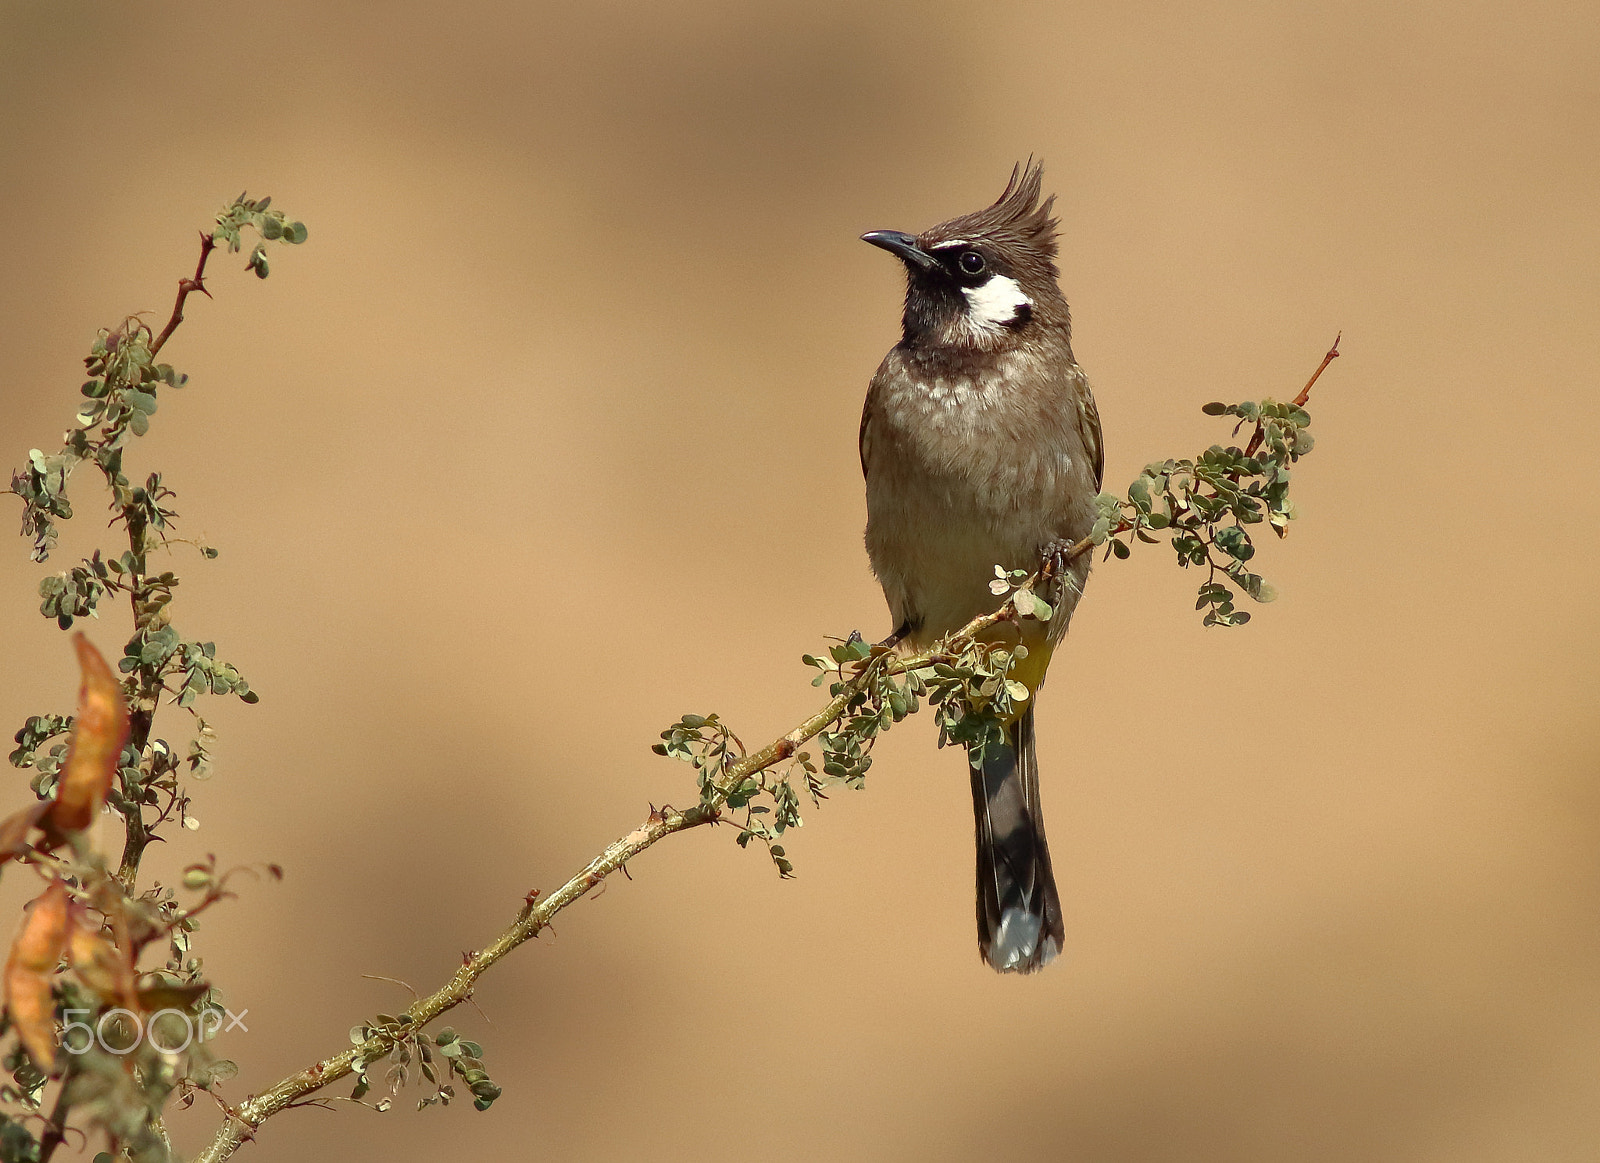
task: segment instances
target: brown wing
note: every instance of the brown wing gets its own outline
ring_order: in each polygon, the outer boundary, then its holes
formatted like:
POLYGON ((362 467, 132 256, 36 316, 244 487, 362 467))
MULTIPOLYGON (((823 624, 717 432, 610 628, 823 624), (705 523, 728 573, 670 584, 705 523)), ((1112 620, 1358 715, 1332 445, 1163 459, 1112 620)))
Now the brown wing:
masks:
POLYGON ((870 426, 872 393, 870 390, 864 403, 858 437, 858 451, 864 479, 868 474, 868 466, 870 454, 870 426))
POLYGON ((1086 377, 1078 370, 1075 387, 1079 429, 1086 448, 1090 452, 1094 467, 1096 489, 1103 487, 1104 453, 1100 420, 1095 402, 1086 377))

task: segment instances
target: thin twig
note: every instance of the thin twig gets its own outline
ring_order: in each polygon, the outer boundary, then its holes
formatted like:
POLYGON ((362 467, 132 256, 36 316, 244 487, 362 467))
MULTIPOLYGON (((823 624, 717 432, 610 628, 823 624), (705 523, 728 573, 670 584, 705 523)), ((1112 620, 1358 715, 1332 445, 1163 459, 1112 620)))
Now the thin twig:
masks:
POLYGON ((420 1000, 416 990, 407 983, 399 979, 376 974, 360 974, 364 978, 399 985, 412 995, 413 1001, 420 1000))

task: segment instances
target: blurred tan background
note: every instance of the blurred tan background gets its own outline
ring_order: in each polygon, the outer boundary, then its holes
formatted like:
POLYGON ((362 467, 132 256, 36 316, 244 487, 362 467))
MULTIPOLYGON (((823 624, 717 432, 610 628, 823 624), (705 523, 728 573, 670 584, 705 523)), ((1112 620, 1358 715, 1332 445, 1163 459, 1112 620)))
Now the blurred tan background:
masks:
MULTIPOLYGON (((1313 400, 1319 446, 1296 480, 1304 520, 1256 559, 1284 596, 1242 631, 1204 631, 1166 549, 1099 569, 1040 710, 1046 806, 1072 946, 1042 977, 1002 980, 980 965, 973 938, 970 803, 962 761, 916 720, 883 743, 865 794, 838 793, 792 842, 795 882, 709 829, 667 842, 492 973, 455 1025, 481 1040, 505 1097, 490 1111, 292 1111, 266 1125, 248 1159, 624 1158, 1508 1161, 1600 1159, 1600 792, 1597 781, 1596 341, 1600 336, 1600 20, 1591 4, 622 3, 3 4, 0 8, 0 461, 9 469, 67 425, 92 332, 137 309, 163 319, 202 224, 239 189, 272 196, 311 230, 263 285, 224 260, 168 352, 193 386, 166 399, 132 466, 166 470, 187 532, 222 548, 211 566, 181 556, 180 630, 215 640, 263 694, 257 708, 217 700, 218 775, 195 792, 202 826, 163 860, 281 861, 287 872, 207 922, 204 955, 250 1032, 229 1034, 237 1099, 342 1046, 352 1022, 407 1001, 380 973, 430 990, 502 926, 529 887, 552 888, 657 802, 692 798, 689 769, 649 755, 657 731, 685 710, 722 712, 747 740, 770 738, 818 703, 797 657, 831 634, 889 629, 864 557, 856 430, 865 382, 898 331, 901 273, 859 233, 922 227, 991 201, 1017 158, 1043 155, 1062 221, 1063 281, 1105 422, 1109 484, 1221 437, 1203 402, 1294 393, 1340 328, 1345 348, 1313 400)), ((18 540, 0 558, 0 727, 70 704, 75 681, 64 637, 35 613, 38 568, 18 540)), ((106 541, 87 475, 61 556, 106 541)), ((119 610, 88 630, 109 651, 128 633, 119 610)), ((215 1126, 209 1109, 177 1123, 189 1151, 215 1126)))

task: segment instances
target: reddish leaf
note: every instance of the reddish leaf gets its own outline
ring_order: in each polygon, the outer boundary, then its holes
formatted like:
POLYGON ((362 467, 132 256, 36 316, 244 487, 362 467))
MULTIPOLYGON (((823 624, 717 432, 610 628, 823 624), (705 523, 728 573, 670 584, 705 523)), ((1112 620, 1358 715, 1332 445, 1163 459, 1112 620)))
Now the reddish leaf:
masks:
POLYGON ((80 916, 80 923, 73 926, 70 936, 70 952, 73 969, 82 982, 108 1004, 128 1006, 135 996, 135 976, 127 958, 107 938, 83 924, 80 916))
POLYGON ((129 737, 129 716, 120 683, 99 653, 80 632, 73 638, 82 672, 78 711, 49 822, 56 831, 81 831, 89 826, 101 809, 115 777, 121 752, 129 737))
POLYGON ((0 821, 0 864, 20 854, 27 846, 28 836, 32 829, 54 805, 49 801, 40 801, 0 821))
POLYGON ((12 947, 4 971, 5 1002, 9 1016, 28 1052, 40 1068, 48 1073, 53 1067, 56 1043, 55 1018, 51 984, 68 937, 70 899, 64 883, 57 880, 34 902, 12 947))
POLYGON ((209 991, 210 985, 204 982, 190 984, 163 984, 140 987, 137 993, 138 1006, 147 1014, 170 1008, 188 1012, 209 991))

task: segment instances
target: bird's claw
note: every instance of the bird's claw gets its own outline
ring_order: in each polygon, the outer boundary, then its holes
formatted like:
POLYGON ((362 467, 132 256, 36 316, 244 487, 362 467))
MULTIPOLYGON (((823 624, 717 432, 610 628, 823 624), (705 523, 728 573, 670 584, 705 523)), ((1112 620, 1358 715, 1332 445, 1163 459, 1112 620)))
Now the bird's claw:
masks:
MULTIPOLYGON (((870 646, 866 658, 841 666, 841 678, 848 682, 858 679, 879 658, 886 654, 891 653, 897 648, 908 632, 906 627, 902 626, 881 641, 870 646)), ((853 630, 846 642, 861 642, 865 640, 858 630, 853 630)))
POLYGON ((1042 554, 1043 562, 1040 571, 1041 580, 1052 580, 1066 572, 1070 563, 1067 556, 1076 543, 1066 539, 1057 539, 1046 546, 1042 554))

